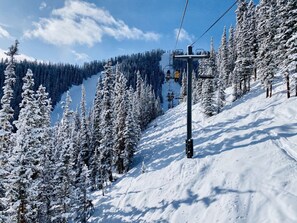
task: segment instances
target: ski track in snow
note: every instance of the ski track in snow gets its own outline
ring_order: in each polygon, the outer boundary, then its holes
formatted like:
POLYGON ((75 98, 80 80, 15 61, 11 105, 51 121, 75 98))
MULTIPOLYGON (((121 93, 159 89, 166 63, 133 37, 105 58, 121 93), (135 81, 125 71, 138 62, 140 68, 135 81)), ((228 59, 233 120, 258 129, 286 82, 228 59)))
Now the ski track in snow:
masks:
POLYGON ((272 98, 266 99, 263 90, 258 83, 252 83, 252 91, 239 100, 226 106, 220 114, 206 119, 201 113, 198 104, 193 106, 193 123, 194 157, 190 159, 185 158, 186 121, 186 104, 180 104, 152 122, 147 130, 143 132, 134 161, 132 170, 112 184, 103 198, 100 191, 94 193, 95 212, 88 222, 118 223, 122 222, 201 223, 223 223, 227 222, 242 223, 293 223, 297 222, 297 161, 297 101, 296 97, 288 99, 283 91, 284 86, 279 80, 274 87, 274 94, 272 98), (141 173, 141 166, 143 160, 147 168, 145 173, 141 173))

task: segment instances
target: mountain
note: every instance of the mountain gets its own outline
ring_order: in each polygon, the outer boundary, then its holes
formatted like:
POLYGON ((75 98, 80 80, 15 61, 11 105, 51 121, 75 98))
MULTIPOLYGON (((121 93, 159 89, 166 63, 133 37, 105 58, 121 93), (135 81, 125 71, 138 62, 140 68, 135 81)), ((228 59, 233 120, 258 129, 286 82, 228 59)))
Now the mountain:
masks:
POLYGON ((297 222, 297 214, 296 210, 297 200, 297 104, 296 96, 287 100, 281 77, 277 77, 273 97, 265 99, 264 91, 258 82, 252 84, 251 91, 236 102, 229 101, 221 113, 209 118, 205 118, 201 111, 199 103, 193 106, 193 125, 194 155, 193 159, 187 159, 185 155, 186 123, 186 104, 182 103, 176 107, 167 111, 164 115, 152 122, 150 126, 142 135, 135 158, 134 166, 125 176, 121 176, 107 188, 106 195, 102 196, 100 191, 93 194, 95 210, 88 222, 187 222, 191 223, 234 222, 293 222, 297 222))

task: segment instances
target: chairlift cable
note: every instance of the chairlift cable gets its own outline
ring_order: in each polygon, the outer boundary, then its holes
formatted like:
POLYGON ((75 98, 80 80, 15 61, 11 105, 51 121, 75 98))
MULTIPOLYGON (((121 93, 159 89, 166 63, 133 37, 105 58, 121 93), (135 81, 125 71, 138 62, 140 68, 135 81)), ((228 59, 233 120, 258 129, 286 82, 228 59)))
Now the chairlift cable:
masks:
POLYGON ((210 29, 214 26, 228 13, 236 4, 239 0, 237 0, 221 15, 205 32, 201 35, 201 36, 194 41, 191 45, 192 46, 206 34, 210 29))
POLYGON ((181 21, 180 26, 176 40, 175 49, 174 47, 175 51, 178 43, 178 42, 180 34, 183 24, 187 8, 189 0, 186 0, 186 2, 185 7, 183 12, 181 21))

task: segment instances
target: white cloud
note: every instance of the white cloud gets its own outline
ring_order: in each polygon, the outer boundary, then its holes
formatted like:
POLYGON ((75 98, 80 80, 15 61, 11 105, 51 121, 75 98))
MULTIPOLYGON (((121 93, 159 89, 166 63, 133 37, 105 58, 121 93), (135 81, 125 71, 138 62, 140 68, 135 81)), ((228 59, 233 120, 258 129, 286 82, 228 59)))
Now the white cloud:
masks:
POLYGON ((139 40, 155 41, 161 38, 159 34, 152 32, 145 32, 139 29, 133 27, 131 28, 121 20, 118 20, 112 16, 109 12, 101 8, 99 8, 94 4, 76 0, 66 0, 65 5, 63 8, 53 10, 50 18, 41 18, 38 23, 34 23, 35 28, 33 30, 29 30, 24 33, 24 36, 28 38, 40 38, 51 44, 58 45, 67 45, 78 44, 92 46, 97 42, 101 42, 103 36, 110 36, 118 40, 128 39, 139 40))
MULTIPOLYGON (((196 38, 195 37, 194 35, 190 35, 186 30, 182 29, 181 30, 179 36, 179 41, 181 41, 194 42, 192 41, 196 38)), ((176 37, 177 37, 179 30, 180 29, 176 29, 174 30, 175 36, 176 37)))
POLYGON ((2 27, 0 25, 0 38, 10 38, 10 34, 7 32, 9 31, 7 31, 2 27))
POLYGON ((42 2, 39 7, 40 10, 42 10, 47 7, 47 6, 46 2, 42 2))
POLYGON ((90 59, 88 55, 84 53, 79 53, 74 50, 70 51, 75 55, 77 61, 85 61, 90 59))

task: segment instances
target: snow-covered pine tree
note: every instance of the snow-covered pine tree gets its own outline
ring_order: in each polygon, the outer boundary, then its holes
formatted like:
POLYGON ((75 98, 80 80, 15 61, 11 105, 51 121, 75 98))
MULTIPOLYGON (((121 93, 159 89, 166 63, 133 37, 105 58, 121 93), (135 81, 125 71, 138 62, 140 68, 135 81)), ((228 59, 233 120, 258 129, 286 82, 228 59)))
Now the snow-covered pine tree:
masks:
MULTIPOLYGON (((203 113, 208 117, 209 117, 215 114, 216 108, 215 109, 214 94, 214 88, 213 79, 207 79, 203 81, 202 90, 202 98, 201 102, 203 113)), ((206 75, 210 76, 212 73, 212 71, 210 67, 207 72, 206 75)))
POLYGON ((203 113, 207 116, 209 117, 215 114, 216 110, 214 99, 214 98, 215 89, 214 80, 217 80, 218 76, 216 61, 216 54, 214 48, 213 40, 211 37, 210 52, 210 56, 208 59, 208 66, 206 72, 206 76, 209 76, 214 78, 215 79, 210 79, 208 78, 203 81, 201 99, 202 97, 201 104, 203 109, 203 113))
MULTIPOLYGON (((133 111, 135 116, 135 120, 138 124, 139 128, 140 126, 140 131, 141 131, 143 127, 142 126, 142 119, 141 121, 142 115, 142 101, 140 100, 142 88, 143 85, 142 84, 143 80, 142 79, 139 71, 135 74, 137 75, 136 84, 136 88, 134 93, 133 102, 134 102, 133 111)), ((140 135, 139 136, 140 138, 140 135)))
POLYGON ((112 103, 112 99, 114 88, 113 83, 114 83, 111 64, 107 64, 105 67, 105 73, 103 91, 102 108, 101 119, 102 139, 100 145, 100 174, 101 174, 100 178, 104 181, 102 182, 113 181, 112 170, 112 162, 114 154, 113 147, 114 149, 114 134, 113 130, 114 120, 112 103))
POLYGON ((124 171, 124 164, 125 148, 125 144, 124 131, 126 123, 125 122, 126 120, 128 107, 127 100, 126 87, 127 81, 125 77, 122 72, 119 71, 119 66, 117 63, 116 70, 116 79, 114 93, 114 110, 115 114, 114 135, 115 140, 114 143, 114 157, 113 161, 115 166, 116 171, 121 175, 124 171))
POLYGON ((77 174, 77 178, 74 191, 73 200, 73 217, 74 222, 81 223, 87 223, 92 211, 92 203, 88 196, 89 196, 90 190, 90 182, 89 178, 90 172, 87 167, 86 164, 82 163, 81 162, 82 166, 81 171, 80 170, 77 174))
POLYGON ((156 101, 155 99, 154 108, 154 117, 157 117, 162 114, 162 112, 161 101, 159 97, 157 97, 156 101))
POLYGON ((77 167, 78 160, 80 159, 81 143, 81 138, 80 140, 81 132, 81 116, 77 107, 76 110, 73 114, 74 121, 73 126, 71 137, 72 139, 73 157, 72 158, 74 165, 74 169, 78 168, 77 167))
POLYGON ((228 47, 228 69, 226 69, 230 72, 228 76, 229 76, 228 80, 226 84, 226 87, 230 87, 233 82, 234 76, 234 71, 236 59, 236 49, 234 29, 231 25, 229 30, 228 47))
POLYGON ((36 116, 35 117, 36 124, 34 133, 36 141, 36 146, 40 148, 40 153, 35 155, 40 157, 41 162, 41 166, 40 175, 41 181, 40 185, 34 193, 37 193, 36 202, 39 202, 38 215, 38 222, 49 222, 48 214, 50 211, 50 204, 49 197, 52 188, 51 181, 52 172, 51 153, 53 149, 52 143, 51 141, 52 131, 50 127, 50 115, 52 106, 51 105, 51 101, 48 97, 45 87, 40 85, 35 95, 37 102, 36 116))
POLYGON ((236 58, 233 80, 233 100, 237 99, 247 92, 247 87, 250 75, 249 70, 247 69, 250 65, 249 61, 251 57, 250 53, 247 47, 248 42, 247 41, 247 37, 248 27, 246 15, 247 15, 247 4, 245 0, 240 0, 238 3, 238 7, 236 11, 237 16, 236 27, 236 44, 237 60, 236 58))
POLYGON ((291 31, 290 33, 290 28, 292 25, 289 28, 287 25, 287 21, 290 20, 289 16, 289 12, 287 6, 289 1, 287 0, 277 0, 276 4, 276 8, 278 16, 274 19, 276 19, 276 25, 277 27, 276 34, 274 37, 275 41, 278 43, 274 53, 276 54, 276 63, 280 65, 284 65, 286 50, 286 43, 287 41, 290 37, 291 31))
POLYGON ((137 93, 131 89, 130 90, 131 94, 132 93, 131 97, 132 101, 132 113, 134 118, 136 135, 137 140, 139 140, 141 135, 140 114, 140 103, 138 99, 137 93))
MULTIPOLYGON (((249 60, 251 63, 251 65, 250 70, 251 70, 254 81, 256 81, 257 77, 256 76, 256 60, 258 48, 257 41, 257 34, 256 29, 257 25, 256 16, 256 8, 254 2, 251 0, 250 1, 248 4, 247 13, 246 20, 247 18, 248 30, 247 37, 248 45, 247 45, 251 53, 251 59, 249 60)), ((250 86, 247 88, 250 89, 250 86)))
MULTIPOLYGON (((286 68, 288 75, 287 80, 289 86, 289 74, 294 80, 295 78, 295 96, 297 96, 297 46, 296 42, 297 36, 297 29, 296 27, 295 32, 290 39, 289 38, 286 44, 288 49, 286 55, 286 59, 285 64, 286 62, 286 68)), ((296 9, 295 11, 297 11, 296 9)), ((295 16, 296 18, 296 15, 295 16)))
POLYGON ((137 137, 140 133, 140 128, 135 120, 135 118, 133 112, 133 89, 134 88, 130 87, 127 93, 128 103, 128 107, 127 114, 125 122, 124 137, 125 151, 123 154, 123 156, 124 172, 128 172, 129 166, 132 161, 133 156, 138 141, 138 137, 137 137))
POLYGON ((194 87, 195 91, 193 91, 193 102, 194 104, 200 102, 202 98, 201 99, 202 91, 203 80, 204 81, 201 77, 200 79, 199 76, 201 76, 205 75, 208 65, 208 59, 203 59, 199 61, 198 73, 198 77, 195 82, 194 85, 196 86, 194 87))
POLYGON ((41 119, 38 106, 33 89, 34 84, 33 73, 29 68, 23 80, 24 84, 23 83, 22 101, 20 105, 21 110, 17 121, 14 122, 17 129, 16 134, 16 144, 12 152, 10 162, 12 169, 10 187, 7 196, 10 201, 9 222, 38 222, 38 214, 41 209, 40 196, 40 191, 42 179, 41 177, 42 165, 42 156, 39 155, 42 153, 40 146, 42 143, 39 133, 41 132, 39 128, 41 122, 38 123, 41 119))
MULTIPOLYGON (((5 187, 4 182, 7 182, 9 175, 10 170, 9 169, 8 160, 10 151, 13 143, 11 138, 12 132, 13 127, 11 123, 13 117, 14 111, 11 106, 11 102, 13 97, 13 87, 15 83, 15 66, 14 57, 18 51, 18 41, 16 41, 14 45, 9 48, 9 52, 7 54, 9 57, 9 61, 6 68, 4 72, 4 78, 3 95, 1 99, 0 122, 0 222, 5 222, 5 216, 3 211, 7 208, 7 204, 5 200, 5 187)), ((9 186, 9 184, 6 185, 9 186)))
POLYGON ((193 69, 192 78, 192 103, 194 104, 198 103, 199 99, 199 95, 197 95, 197 94, 198 88, 197 90, 198 84, 197 86, 198 77, 197 79, 198 73, 197 76, 195 72, 193 69))
POLYGON ((80 150, 82 154, 81 155, 84 162, 88 167, 89 165, 89 161, 92 154, 90 143, 91 142, 90 138, 90 134, 89 123, 87 118, 86 109, 86 94, 84 86, 82 84, 82 95, 80 107, 81 114, 81 118, 80 137, 80 150))
POLYGON ((53 181, 56 170, 56 164, 54 159, 55 139, 54 132, 55 134, 55 129, 54 127, 49 130, 49 136, 50 138, 46 145, 48 146, 42 155, 42 165, 41 180, 42 178, 40 189, 41 195, 40 199, 42 203, 41 202, 40 210, 38 214, 38 216, 39 222, 50 223, 52 223, 51 218, 51 201, 54 199, 53 192, 55 189, 56 185, 54 181, 53 181))
POLYGON ((138 107, 140 115, 139 118, 141 129, 144 130, 144 129, 149 122, 150 121, 149 112, 149 107, 150 105, 148 96, 150 89, 149 91, 149 86, 145 85, 146 81, 143 81, 139 72, 138 71, 137 78, 136 92, 137 100, 140 102, 138 103, 139 109, 138 107))
POLYGON ((223 34, 221 40, 221 44, 219 50, 218 60, 218 64, 219 78, 221 79, 221 83, 224 88, 226 88, 229 78, 230 71, 227 69, 229 69, 228 64, 228 60, 229 54, 227 44, 227 38, 226 27, 224 27, 223 34))
POLYGON ((297 58, 296 54, 297 48, 296 39, 297 27, 296 22, 297 24, 297 5, 296 1, 288 0, 287 1, 283 0, 278 0, 277 3, 278 16, 277 25, 277 33, 275 36, 275 40, 277 43, 277 47, 275 55, 276 63, 281 65, 278 67, 282 67, 282 71, 284 79, 286 84, 287 90, 287 97, 290 98, 290 76, 296 76, 296 62, 297 58))
POLYGON ((102 189, 102 184, 101 186, 99 185, 101 181, 100 176, 100 161, 99 154, 100 143, 102 139, 102 134, 100 124, 101 123, 102 101, 103 94, 102 93, 102 80, 100 79, 97 84, 94 102, 93 115, 93 119, 92 117, 93 122, 92 141, 92 154, 90 162, 90 175, 91 189, 94 190, 98 188, 98 189, 102 189))
POLYGON ((221 41, 221 47, 220 45, 218 60, 219 60, 218 73, 219 71, 217 82, 217 112, 219 113, 224 105, 226 100, 225 93, 225 89, 227 85, 226 83, 228 83, 230 71, 228 69, 228 55, 226 27, 224 27, 224 29, 221 41))
POLYGON ((276 33, 275 16, 274 12, 276 5, 275 0, 261 0, 258 6, 257 11, 258 18, 257 19, 257 37, 259 49, 258 50, 256 62, 257 68, 257 76, 261 81, 266 91, 266 97, 272 97, 272 84, 273 80, 276 70, 275 60, 275 56, 273 53, 275 50, 276 45, 274 39, 276 33))
POLYGON ((74 167, 73 158, 73 141, 72 137, 73 121, 73 112, 70 108, 71 98, 67 91, 66 100, 64 106, 63 116, 61 122, 58 127, 57 132, 58 130, 57 136, 54 155, 54 160, 56 167, 55 174, 53 179, 53 183, 55 184, 54 190, 52 192, 53 199, 51 202, 51 218, 52 222, 68 222, 72 215, 73 201, 72 197, 73 195, 73 179, 75 179, 75 174, 73 171, 74 167))
POLYGON ((153 120, 155 118, 154 114, 155 114, 154 110, 154 106, 156 99, 155 95, 153 91, 153 89, 151 85, 147 85, 143 88, 145 89, 143 97, 143 101, 145 101, 146 109, 145 113, 147 118, 146 119, 145 124, 145 128, 149 123, 149 122, 153 120))

